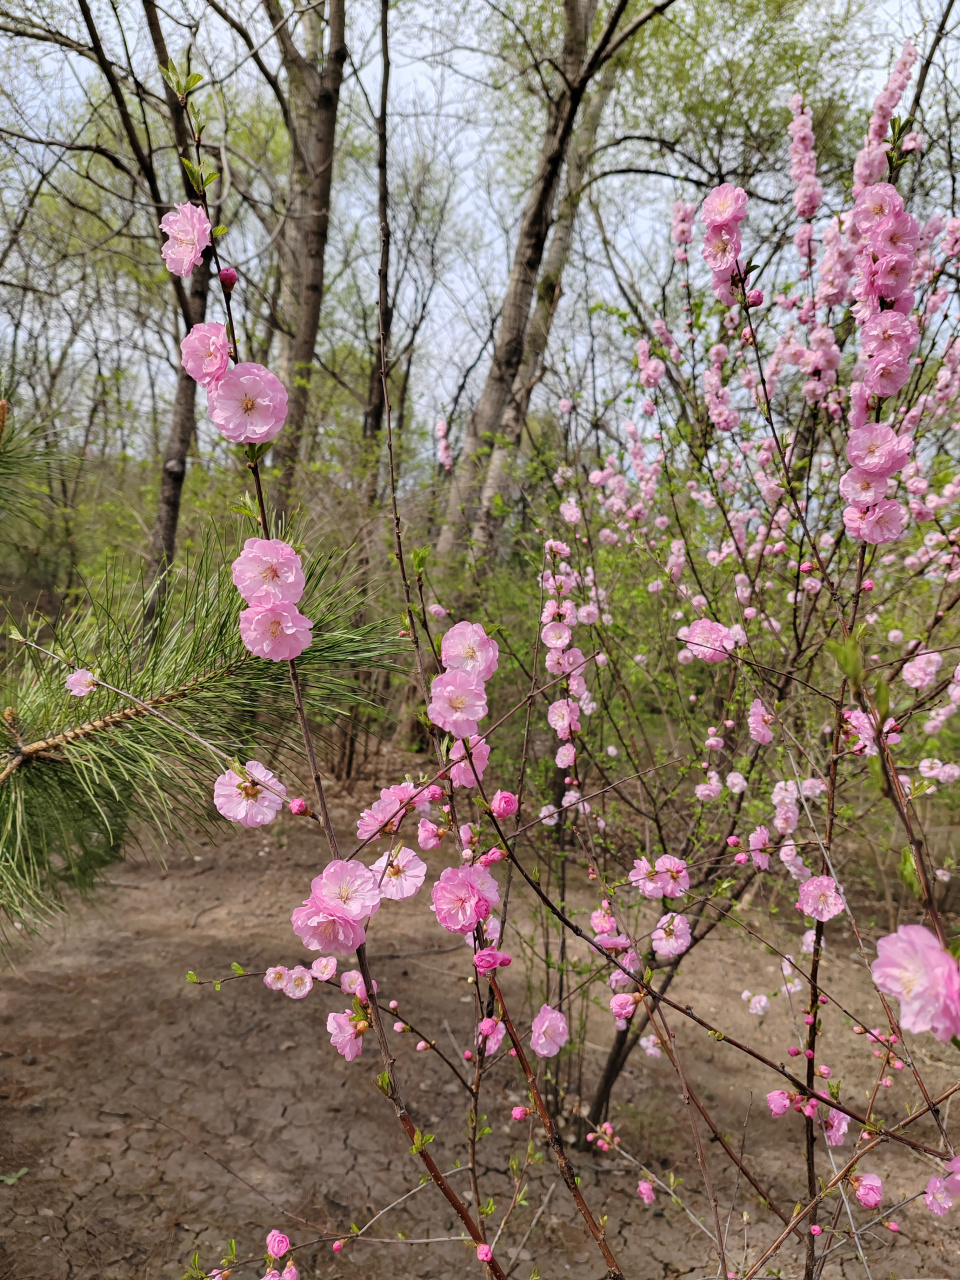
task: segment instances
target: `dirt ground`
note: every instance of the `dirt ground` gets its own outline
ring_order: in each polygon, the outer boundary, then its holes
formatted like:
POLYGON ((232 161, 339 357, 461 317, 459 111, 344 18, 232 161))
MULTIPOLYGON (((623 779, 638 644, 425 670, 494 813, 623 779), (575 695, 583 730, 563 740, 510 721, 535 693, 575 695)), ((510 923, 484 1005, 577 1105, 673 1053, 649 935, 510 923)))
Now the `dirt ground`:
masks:
MULTIPOLYGON (((171 851, 165 867, 139 858, 117 865, 93 901, 78 905, 41 940, 25 941, 0 975, 0 1175, 27 1171, 10 1185, 0 1182, 0 1280, 177 1280, 197 1250, 203 1266, 213 1267, 234 1237, 240 1259, 261 1254, 266 1230, 280 1226, 294 1239, 301 1278, 482 1277, 473 1249, 460 1241, 416 1242, 459 1235, 459 1225, 438 1192, 428 1184, 337 1255, 319 1237, 359 1225, 418 1185, 421 1168, 373 1080, 379 1066, 372 1043, 349 1065, 332 1050, 324 1026, 328 1011, 346 1006, 338 990, 317 987, 304 1001, 292 1001, 252 978, 228 983, 219 991, 185 984, 185 971, 225 977, 233 960, 253 969, 305 959, 288 919, 319 867, 317 844, 289 820, 269 829, 171 851)), ((716 1276, 714 1245, 695 1220, 712 1225, 712 1213, 691 1148, 689 1122, 671 1067, 637 1052, 617 1088, 612 1115, 626 1149, 662 1179, 679 1178, 680 1206, 661 1190, 650 1209, 638 1201, 634 1167, 608 1153, 574 1153, 585 1195, 595 1213, 608 1215, 607 1235, 629 1280, 716 1276)), ((472 1013, 469 955, 437 927, 422 896, 379 912, 368 943, 383 999, 398 998, 431 1034, 468 1043, 472 1013)), ((789 1214, 803 1180, 783 1137, 797 1116, 771 1121, 763 1096, 779 1082, 769 1073, 687 1024, 675 1026, 686 1072, 731 1141, 789 1214)), ((548 1151, 529 1172, 528 1205, 518 1210, 497 1250, 519 1279, 602 1278, 606 1269, 576 1216, 548 1151)), ((759 1025, 728 992, 774 990, 782 980, 774 958, 760 946, 731 936, 707 942, 685 966, 672 994, 697 996, 733 1034, 748 1034, 777 1061, 794 1037, 781 999, 759 1025)), ((869 1280, 960 1276, 960 1207, 938 1220, 918 1200, 896 1211, 897 1237, 878 1225, 870 1231, 869 1280)), ((432 1150, 442 1169, 453 1170, 466 1151, 463 1097, 435 1055, 415 1054, 412 1036, 396 1037, 399 1074, 417 1123, 437 1135, 432 1150)), ((496 1199, 495 1223, 509 1197, 508 1158, 523 1149, 527 1129, 510 1121, 510 1107, 526 1097, 517 1063, 507 1057, 492 1073, 485 1107, 493 1133, 481 1143, 481 1189, 496 1199)), ((781 1225, 707 1141, 733 1275, 757 1256, 781 1225)), ((838 1016, 828 1018, 824 1049, 851 1100, 865 1098, 873 1062, 838 1016)), ((883 1175, 885 1208, 922 1188, 934 1167, 883 1146, 861 1169, 883 1175)), ((873 1026, 881 1020, 846 935, 829 934, 844 998, 873 1026)), ((925 1037, 915 1042, 930 1088, 943 1088, 958 1074, 949 1049, 925 1037)), ((849 1243, 828 1258, 823 1280, 866 1274, 849 1243)), ((612 1033, 609 1015, 597 1013, 587 1031, 592 1063, 599 1068, 612 1033)), ((802 1275, 799 1247, 792 1243, 768 1272, 791 1280, 802 1275)), ((899 1076, 878 1107, 889 1116, 908 1097, 908 1081, 899 1076)), ((346 828, 356 802, 334 804, 334 819, 346 828)), ((522 1000, 522 975, 508 975, 506 990, 522 1000)), ((933 1126, 921 1121, 911 1131, 933 1143, 933 1126)), ((251 1263, 234 1273, 245 1280, 262 1272, 251 1263)), ((462 1169, 451 1176, 464 1195, 469 1183, 462 1169)))

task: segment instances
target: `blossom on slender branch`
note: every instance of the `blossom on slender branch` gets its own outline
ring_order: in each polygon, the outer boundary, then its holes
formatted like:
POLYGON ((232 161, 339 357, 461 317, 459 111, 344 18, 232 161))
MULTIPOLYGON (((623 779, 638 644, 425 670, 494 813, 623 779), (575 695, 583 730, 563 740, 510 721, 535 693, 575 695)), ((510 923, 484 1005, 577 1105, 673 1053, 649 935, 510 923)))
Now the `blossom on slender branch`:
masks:
POLYGON ((567 1021, 563 1013, 544 1003, 533 1021, 530 1042, 533 1051, 539 1058, 548 1058, 556 1056, 568 1040, 569 1032, 567 1021))
POLYGON ((245 766, 246 777, 242 777, 230 768, 216 779, 214 786, 214 803, 219 813, 230 821, 238 822, 245 827, 252 828, 271 823, 283 806, 286 790, 282 783, 260 761, 248 760, 245 766))
POLYGON ((279 539, 248 538, 241 553, 233 562, 231 568, 233 581, 243 599, 251 606, 267 606, 277 604, 296 605, 300 600, 306 586, 300 557, 291 546, 279 539))
POLYGON ((177 205, 160 220, 160 229, 168 236, 161 249, 161 256, 171 274, 184 278, 189 276, 202 259, 203 251, 211 244, 211 224, 205 211, 198 205, 189 202, 177 205))
POLYGON ((286 419, 288 399, 287 390, 274 374, 258 363, 238 363, 208 388, 208 404, 211 420, 225 438, 234 443, 259 444, 273 440, 282 428, 286 419))
POLYGON ((294 605, 283 603, 253 606, 241 612, 239 619, 240 634, 245 647, 255 656, 275 662, 288 661, 297 657, 312 643, 311 633, 313 622, 300 613, 294 605))

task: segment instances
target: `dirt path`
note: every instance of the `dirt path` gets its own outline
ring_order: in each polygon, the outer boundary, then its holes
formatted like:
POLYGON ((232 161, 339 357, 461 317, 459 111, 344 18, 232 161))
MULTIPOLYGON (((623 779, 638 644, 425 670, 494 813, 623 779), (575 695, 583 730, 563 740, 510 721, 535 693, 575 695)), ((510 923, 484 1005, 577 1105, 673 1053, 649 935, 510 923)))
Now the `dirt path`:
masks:
MULTIPOLYGON (((289 914, 318 870, 315 848, 299 829, 278 827, 172 853, 165 871, 153 863, 121 863, 95 901, 77 908, 41 942, 25 943, 0 977, 0 1174, 28 1170, 13 1186, 0 1183, 0 1279, 5 1280, 179 1280, 195 1251, 212 1267, 233 1236, 241 1258, 260 1251, 266 1229, 282 1226, 297 1244, 360 1224, 418 1183, 420 1172, 386 1102, 375 1090, 372 1043, 352 1066, 333 1053, 324 1026, 326 1014, 347 1001, 326 987, 295 1003, 250 978, 215 989, 184 984, 185 970, 223 977, 234 959, 250 969, 304 958, 289 928, 289 914)), ((689 1123, 668 1064, 637 1055, 618 1088, 613 1115, 626 1147, 662 1178, 681 1177, 682 1207, 661 1191, 652 1209, 637 1201, 635 1170, 614 1156, 576 1154, 585 1193, 595 1212, 609 1215, 608 1234, 630 1280, 716 1275, 714 1246, 685 1210, 713 1226, 698 1167, 689 1158, 689 1123)), ((468 952, 452 945, 427 911, 425 895, 379 913, 369 944, 382 995, 416 1009, 430 1033, 468 1044, 472 1017, 468 952), (463 987, 461 1017, 451 1019, 451 988, 463 987)), ((368 1233, 384 1243, 354 1243, 335 1256, 328 1241, 302 1249, 297 1257, 301 1277, 433 1278, 483 1275, 471 1249, 461 1242, 403 1243, 460 1234, 444 1202, 429 1185, 386 1216, 368 1233)), ((748 1090, 753 1094, 745 1157, 789 1213, 800 1178, 784 1166, 784 1130, 796 1117, 771 1122, 762 1098, 778 1082, 689 1027, 677 1028, 686 1070, 734 1145, 740 1145, 748 1090)), ((546 1153, 529 1171, 528 1206, 519 1209, 506 1236, 506 1259, 518 1249, 516 1277, 601 1277, 604 1273, 546 1153), (548 1192, 551 1199, 523 1241, 548 1192)), ((902 1232, 873 1231, 872 1280, 960 1275, 960 1207, 944 1220, 931 1217, 921 1200, 896 1213, 902 1232)), ((414 1055, 412 1037, 397 1037, 400 1072, 416 1121, 438 1135, 432 1149, 443 1169, 452 1169, 465 1155, 463 1095, 434 1055, 414 1055)), ((674 988, 729 1011, 728 989, 772 990, 782 981, 772 957, 759 947, 727 937, 697 952, 674 988)), ((509 1196, 508 1157, 523 1152, 527 1129, 510 1121, 510 1106, 526 1099, 516 1063, 507 1058, 492 1071, 486 1109, 493 1132, 480 1146, 497 1222, 509 1196)), ((780 1225, 707 1145, 728 1237, 730 1270, 755 1257, 780 1225)), ((870 1081, 863 1047, 837 1019, 828 1025, 826 1047, 848 1097, 862 1099, 870 1081)), ((884 1176, 885 1205, 926 1183, 926 1165, 881 1151, 868 1167, 884 1176)), ((791 1038, 782 999, 760 1027, 738 1004, 728 1029, 753 1034, 778 1059, 791 1038)), ((825 1266, 824 1279, 865 1274, 847 1245, 825 1266)), ((597 1012, 587 1033, 597 1064, 611 1035, 609 1015, 597 1012)), ((845 966, 845 998, 867 1000, 861 972, 851 960, 845 966)), ((803 1275, 795 1247, 777 1259, 786 1280, 803 1275)), ((924 1037, 916 1043, 929 1057, 949 1063, 952 1051, 924 1037)), ((950 1072, 926 1063, 930 1084, 945 1084, 950 1072)), ((522 974, 512 974, 514 999, 522 1000, 522 974)), ((884 1104, 906 1094, 899 1078, 884 1104)), ((466 1195, 469 1181, 462 1171, 453 1175, 466 1195)))

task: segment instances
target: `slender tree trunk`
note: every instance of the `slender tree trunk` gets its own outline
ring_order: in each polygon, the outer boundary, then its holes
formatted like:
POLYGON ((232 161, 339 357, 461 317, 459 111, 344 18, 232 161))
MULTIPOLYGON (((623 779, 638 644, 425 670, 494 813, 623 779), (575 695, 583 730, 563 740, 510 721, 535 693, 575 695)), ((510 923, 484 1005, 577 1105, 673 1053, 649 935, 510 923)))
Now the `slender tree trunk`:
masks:
POLYGON ((579 105, 587 83, 581 76, 587 38, 596 10, 596 0, 586 0, 586 4, 565 6, 566 24, 562 65, 569 86, 550 105, 537 170, 525 204, 490 367, 481 396, 470 417, 463 450, 452 476, 445 521, 438 541, 438 555, 451 555, 465 527, 471 524, 477 489, 482 473, 482 451, 491 444, 500 427, 523 356, 531 306, 551 224, 557 189, 579 105))
POLYGON ((381 242, 378 302, 378 326, 373 363, 371 367, 367 408, 364 415, 363 439, 373 442, 366 491, 368 505, 373 506, 377 501, 379 474, 379 442, 385 408, 385 391, 381 365, 388 368, 393 309, 389 295, 390 243, 387 132, 387 114, 390 67, 388 35, 389 0, 381 0, 381 39, 382 73, 379 112, 376 122, 378 139, 378 208, 381 242))
POLYGON ((286 317, 291 334, 285 345, 283 373, 289 396, 286 424, 274 450, 274 458, 281 471, 276 499, 280 512, 288 510, 308 408, 312 371, 324 289, 325 252, 328 237, 338 105, 346 57, 344 0, 330 0, 328 17, 329 47, 323 61, 322 38, 316 13, 305 15, 304 22, 315 27, 314 46, 306 56, 299 51, 288 29, 278 0, 264 0, 264 5, 277 34, 289 86, 291 107, 292 155, 290 206, 284 234, 283 255, 289 282, 286 317))
POLYGON ((586 174, 601 118, 615 81, 615 64, 607 63, 597 90, 588 101, 572 145, 568 162, 564 199, 556 221, 537 291, 537 299, 528 329, 523 359, 516 376, 487 465, 471 539, 473 554, 481 555, 490 548, 497 522, 492 514, 495 501, 512 482, 511 470, 526 421, 530 398, 536 382, 561 293, 563 272, 567 262, 586 174))
MULTIPOLYGON (((196 435, 196 383, 182 366, 178 369, 177 389, 173 407, 172 420, 162 462, 160 491, 150 551, 153 580, 158 583, 159 595, 163 596, 165 576, 174 560, 183 488, 186 476, 188 454, 196 435)), ((209 255, 193 270, 188 298, 192 324, 202 323, 205 317, 210 281, 210 259, 209 255)))

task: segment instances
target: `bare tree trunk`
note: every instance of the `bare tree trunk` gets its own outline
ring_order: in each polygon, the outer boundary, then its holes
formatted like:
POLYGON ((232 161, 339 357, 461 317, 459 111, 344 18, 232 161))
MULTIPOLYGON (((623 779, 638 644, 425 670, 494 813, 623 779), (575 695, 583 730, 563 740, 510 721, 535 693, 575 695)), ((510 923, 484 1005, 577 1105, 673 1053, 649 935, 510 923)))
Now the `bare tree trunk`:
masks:
POLYGON ((377 340, 375 346, 374 361, 371 367, 367 408, 364 415, 363 439, 373 442, 366 491, 368 506, 376 504, 379 476, 379 442, 385 408, 385 390, 381 367, 389 369, 389 352, 393 311, 389 295, 390 236, 388 200, 389 196, 387 162, 387 115, 390 66, 388 36, 389 0, 381 0, 381 39, 382 73, 379 112, 376 121, 378 140, 378 208, 381 242, 379 277, 377 340))
POLYGON ((320 17, 316 9, 302 16, 311 42, 305 55, 296 47, 278 0, 264 0, 264 5, 276 33, 289 86, 292 166, 289 209, 283 235, 283 257, 290 288, 287 293, 289 338, 286 344, 283 373, 289 396, 286 426, 273 452, 280 471, 276 506, 282 511, 288 509, 308 406, 312 371, 324 289, 325 252, 328 236, 336 129, 340 92, 347 53, 345 38, 345 0, 330 0, 328 19, 329 45, 324 62, 320 17))
POLYGON ((524 354, 530 311, 552 218, 557 189, 580 104, 592 79, 645 24, 668 8, 674 0, 660 0, 631 21, 617 34, 629 0, 615 0, 591 53, 587 56, 587 44, 597 10, 597 0, 564 0, 565 27, 563 49, 558 62, 564 85, 550 100, 537 170, 525 204, 490 368, 479 400, 469 420, 463 451, 452 477, 445 520, 438 541, 438 555, 451 555, 465 527, 471 526, 481 472, 482 451, 492 444, 502 422, 524 354))
POLYGON ((492 514, 495 501, 512 482, 511 469, 525 424, 531 395, 536 382, 561 293, 562 277, 567 262, 587 169, 602 115, 615 81, 615 65, 608 62, 596 92, 588 102, 573 142, 568 162, 564 199, 556 221, 537 290, 537 299, 528 329, 523 359, 516 376, 488 462, 472 532, 471 544, 474 555, 482 555, 491 545, 496 522, 492 514))

